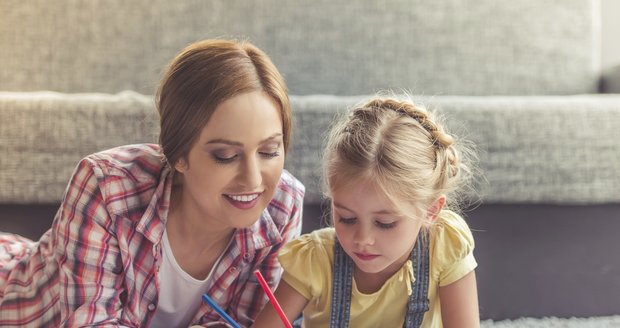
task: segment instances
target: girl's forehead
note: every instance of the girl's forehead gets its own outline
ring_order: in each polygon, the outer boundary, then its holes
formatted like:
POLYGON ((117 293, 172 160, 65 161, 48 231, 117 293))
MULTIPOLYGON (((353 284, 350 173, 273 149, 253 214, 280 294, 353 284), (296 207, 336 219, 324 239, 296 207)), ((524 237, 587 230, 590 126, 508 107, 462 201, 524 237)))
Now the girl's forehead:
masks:
POLYGON ((376 180, 362 178, 351 180, 341 184, 338 188, 334 188, 331 192, 331 198, 332 206, 345 209, 356 210, 366 209, 368 211, 408 217, 417 217, 420 215, 422 206, 412 202, 411 198, 402 195, 398 195, 390 188, 386 188, 376 180))

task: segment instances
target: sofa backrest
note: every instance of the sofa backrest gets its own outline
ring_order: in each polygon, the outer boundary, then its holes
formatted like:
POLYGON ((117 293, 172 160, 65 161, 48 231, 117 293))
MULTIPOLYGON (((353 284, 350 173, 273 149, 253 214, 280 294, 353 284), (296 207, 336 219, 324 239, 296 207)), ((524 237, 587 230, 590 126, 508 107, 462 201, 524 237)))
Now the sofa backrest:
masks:
MULTIPOLYGON (((442 96, 418 99, 420 103, 445 114, 450 130, 476 144, 480 159, 480 167, 487 181, 479 184, 479 195, 471 195, 486 203, 597 204, 620 201, 620 163, 617 159, 620 149, 620 117, 619 98, 600 95, 517 97, 442 96)), ((127 143, 156 142, 158 131, 157 117, 152 97, 132 92, 113 94, 65 94, 49 92, 0 92, 0 158, 0 203, 57 203, 61 200, 72 172, 80 159, 90 153, 127 143)), ((295 110, 292 148, 287 157, 286 168, 306 185, 305 204, 318 204, 322 201, 321 162, 324 132, 331 126, 335 116, 361 101, 364 97, 340 97, 324 95, 292 96, 291 102, 295 110)))
POLYGON ((599 0, 531 0, 509 1, 484 0, 470 1, 455 0, 295 1, 267 0, 254 1, 240 0, 215 1, 195 0, 174 1, 152 0, 119 1, 99 0, 82 1, 4 0, 0 4, 0 90, 8 91, 113 92, 132 90, 145 94, 153 94, 162 68, 182 47, 196 40, 215 37, 247 38, 267 52, 284 74, 293 95, 320 94, 355 95, 372 93, 378 89, 405 89, 415 94, 436 95, 513 95, 590 93, 597 91, 600 67, 600 37, 599 0))

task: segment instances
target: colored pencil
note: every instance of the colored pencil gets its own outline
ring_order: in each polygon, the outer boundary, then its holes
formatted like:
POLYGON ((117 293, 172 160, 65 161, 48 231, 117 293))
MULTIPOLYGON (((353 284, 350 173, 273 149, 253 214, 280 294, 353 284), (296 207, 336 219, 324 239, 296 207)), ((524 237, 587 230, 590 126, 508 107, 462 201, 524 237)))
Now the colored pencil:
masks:
POLYGON ((278 314, 280 318, 284 324, 286 328, 292 328, 291 324, 288 320, 281 307, 277 301, 273 293, 270 289, 267 283, 262 275, 257 269, 254 273, 258 280, 261 286, 267 295, 269 299, 271 304, 278 314))
POLYGON ((241 326, 236 322, 220 307, 216 304, 214 300, 210 298, 207 294, 203 294, 202 299, 206 302, 223 318, 231 325, 235 328, 241 328, 241 326))

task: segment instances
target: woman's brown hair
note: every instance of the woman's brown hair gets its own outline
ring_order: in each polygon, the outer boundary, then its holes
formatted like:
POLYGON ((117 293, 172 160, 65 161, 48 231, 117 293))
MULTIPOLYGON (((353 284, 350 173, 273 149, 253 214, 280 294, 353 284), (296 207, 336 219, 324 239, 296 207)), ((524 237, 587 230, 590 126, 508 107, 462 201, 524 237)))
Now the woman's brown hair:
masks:
POLYGON ((246 41, 212 39, 196 42, 186 47, 172 60, 164 74, 156 95, 157 108, 160 116, 160 129, 159 142, 167 162, 172 168, 181 159, 186 157, 218 105, 224 101, 240 94, 257 91, 263 91, 272 97, 279 106, 282 122, 284 149, 286 154, 290 140, 292 117, 287 88, 283 78, 268 56, 254 45, 246 41))

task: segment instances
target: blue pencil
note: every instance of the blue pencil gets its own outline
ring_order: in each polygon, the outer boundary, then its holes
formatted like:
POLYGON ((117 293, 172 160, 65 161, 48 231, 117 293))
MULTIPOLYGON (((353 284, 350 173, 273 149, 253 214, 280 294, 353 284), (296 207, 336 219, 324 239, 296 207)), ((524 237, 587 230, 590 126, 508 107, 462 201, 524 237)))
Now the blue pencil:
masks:
POLYGON ((231 325, 236 328, 241 328, 241 326, 236 322, 220 307, 215 303, 213 299, 210 298, 207 294, 203 294, 202 299, 206 302, 223 318, 231 325))

